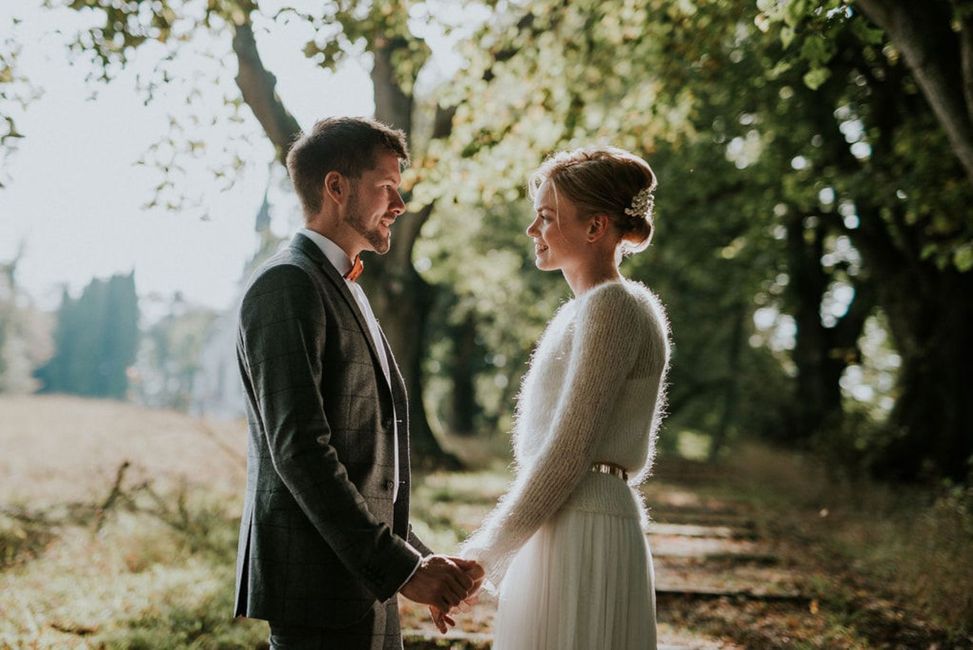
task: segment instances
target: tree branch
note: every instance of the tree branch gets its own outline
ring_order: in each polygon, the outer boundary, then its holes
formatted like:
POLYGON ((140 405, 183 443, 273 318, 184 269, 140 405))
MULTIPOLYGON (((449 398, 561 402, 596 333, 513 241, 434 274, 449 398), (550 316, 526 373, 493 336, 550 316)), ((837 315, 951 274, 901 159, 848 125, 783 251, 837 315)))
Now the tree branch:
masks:
POLYGON ((970 120, 973 121, 973 12, 963 17, 961 21, 960 28, 961 69, 962 69, 964 97, 966 101, 967 114, 970 120))
POLYGON ((251 23, 248 21, 235 27, 232 45, 238 61, 239 67, 235 80, 241 91, 244 102, 249 106, 271 142, 275 147, 278 160, 283 164, 290 145, 300 132, 300 127, 297 121, 288 111, 276 92, 276 77, 264 67, 258 52, 251 23))
POLYGON ((392 57, 395 51, 400 48, 407 48, 408 44, 402 37, 391 39, 377 39, 371 50, 373 54, 373 65, 371 73, 375 107, 375 118, 380 121, 403 131, 411 136, 412 127, 413 97, 404 92, 398 79, 392 57))

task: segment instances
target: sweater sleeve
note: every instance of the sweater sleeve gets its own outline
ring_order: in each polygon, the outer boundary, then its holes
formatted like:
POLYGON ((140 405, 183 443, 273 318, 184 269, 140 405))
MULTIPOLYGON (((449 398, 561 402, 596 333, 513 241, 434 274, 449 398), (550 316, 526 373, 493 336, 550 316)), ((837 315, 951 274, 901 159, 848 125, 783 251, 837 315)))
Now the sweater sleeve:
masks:
POLYGON ((514 555, 540 527, 546 519, 558 511, 590 468, 596 443, 619 392, 633 366, 640 341, 633 333, 638 330, 638 305, 622 285, 594 289, 576 316, 575 330, 566 379, 561 389, 551 426, 551 434, 533 462, 521 468, 513 485, 482 525, 463 545, 462 555, 477 560, 485 569, 487 578, 495 588, 499 586, 514 555))

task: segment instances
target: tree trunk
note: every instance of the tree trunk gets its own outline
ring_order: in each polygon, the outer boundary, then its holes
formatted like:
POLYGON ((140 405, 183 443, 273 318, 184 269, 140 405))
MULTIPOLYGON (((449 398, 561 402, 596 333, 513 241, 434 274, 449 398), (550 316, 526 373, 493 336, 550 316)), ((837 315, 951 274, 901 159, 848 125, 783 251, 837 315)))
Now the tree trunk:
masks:
MULTIPOLYGON (((369 256, 369 271, 363 277, 374 312, 382 324, 403 374, 409 396, 410 430, 413 452, 419 465, 456 465, 457 460, 443 450, 430 427, 423 400, 422 362, 427 348, 426 329, 429 313, 435 298, 434 288, 424 281, 412 264, 412 251, 422 227, 434 208, 430 205, 415 213, 402 214, 394 227, 390 252, 383 256, 369 256)), ((373 50, 374 63, 371 75, 373 83, 376 119, 411 134, 413 100, 401 90, 392 62, 395 47, 407 46, 403 40, 377 42, 373 50)))
POLYGON ((906 63, 948 137, 954 152, 966 171, 969 182, 973 182, 973 106, 967 105, 967 96, 972 94, 969 89, 973 80, 964 76, 964 62, 973 59, 971 36, 971 20, 968 16, 962 21, 960 37, 952 29, 953 12, 948 3, 938 0, 923 2, 912 0, 858 0, 857 4, 865 15, 887 32, 892 42, 902 53, 906 63))
POLYGON ((973 454, 973 385, 965 375, 973 360, 973 273, 962 273, 953 268, 941 270, 933 262, 921 261, 921 247, 915 227, 907 223, 901 209, 886 209, 895 225, 894 236, 881 215, 882 207, 860 198, 861 227, 855 231, 855 243, 875 278, 882 278, 875 284, 878 302, 887 315, 892 339, 901 361, 896 390, 898 395, 887 425, 889 440, 873 457, 873 470, 881 477, 899 481, 921 480, 944 476, 960 481, 970 481, 970 461, 973 454))
POLYGON ((727 440, 729 429, 736 417, 739 401, 738 397, 741 373, 740 369, 741 351, 745 331, 744 327, 749 311, 746 304, 742 303, 737 306, 728 354, 728 375, 724 395, 724 405, 723 412, 716 432, 712 439, 708 460, 711 464, 716 462, 727 440))
MULTIPOLYGON (((422 225, 431 213, 431 205, 417 214, 402 215, 393 229, 392 248, 386 256, 369 256, 368 269, 363 278, 373 310, 383 326, 405 380, 409 401, 412 446, 419 464, 456 463, 453 458, 445 453, 431 432, 422 400, 421 362, 424 355, 427 314, 432 304, 432 288, 422 280, 412 265, 411 252, 422 225)), ((245 101, 250 107, 277 151, 278 160, 283 163, 288 146, 300 132, 299 124, 288 111, 275 91, 276 79, 264 66, 259 56, 251 25, 246 22, 234 27, 233 47, 239 66, 236 80, 245 101)), ((400 39, 373 43, 375 63, 371 76, 374 83, 376 119, 411 133, 413 99, 404 93, 397 81, 391 62, 393 48, 409 45, 400 39)))
POLYGON ((476 343, 477 323, 474 315, 471 311, 460 324, 452 328, 453 352, 451 363, 451 382, 452 386, 449 415, 449 427, 452 434, 469 437, 475 433, 475 419, 478 410, 474 380, 476 373, 475 364, 478 348, 476 343))
POLYGON ((300 125, 283 104, 276 92, 276 77, 264 67, 257 48, 251 24, 247 22, 235 26, 232 46, 238 62, 238 73, 235 79, 245 103, 250 107, 268 138, 275 147, 278 162, 284 163, 289 146, 300 133, 300 125))
MULTIPOLYGON (((892 340, 901 360, 896 392, 897 398, 887 425, 891 440, 873 456, 873 468, 878 475, 897 480, 912 480, 941 476, 970 481, 970 458, 973 453, 973 386, 964 375, 973 358, 973 273, 962 273, 953 268, 939 269, 933 261, 923 260, 922 251, 927 240, 920 224, 910 224, 901 205, 887 202, 867 188, 853 196, 860 218, 860 226, 847 232, 869 271, 875 298, 888 317, 892 340)), ((868 82, 873 95, 872 120, 878 134, 873 143, 873 161, 895 160, 894 132, 902 126, 905 116, 923 108, 910 105, 908 94, 902 93, 903 76, 897 65, 884 67, 881 78, 871 77, 868 82)), ((897 168, 877 169, 871 173, 896 175, 897 168)), ((850 171, 855 167, 848 161, 842 164, 850 171)))
POLYGON ((822 429, 825 424, 840 418, 842 410, 839 380, 847 362, 835 347, 832 332, 822 324, 820 313, 821 305, 830 280, 821 265, 825 228, 821 221, 814 227, 805 226, 805 216, 799 213, 791 216, 786 224, 788 249, 789 293, 797 328, 796 340, 792 358, 798 369, 792 421, 788 437, 797 441, 807 441, 822 429))
POLYGON ((973 456, 973 385, 966 375, 973 364, 973 274, 953 270, 941 271, 930 265, 918 275, 907 267, 887 268, 883 271, 883 305, 888 315, 893 338, 902 360, 898 383, 899 395, 889 419, 891 442, 877 460, 876 469, 880 475, 899 480, 910 480, 941 475, 960 481, 969 481, 973 456))

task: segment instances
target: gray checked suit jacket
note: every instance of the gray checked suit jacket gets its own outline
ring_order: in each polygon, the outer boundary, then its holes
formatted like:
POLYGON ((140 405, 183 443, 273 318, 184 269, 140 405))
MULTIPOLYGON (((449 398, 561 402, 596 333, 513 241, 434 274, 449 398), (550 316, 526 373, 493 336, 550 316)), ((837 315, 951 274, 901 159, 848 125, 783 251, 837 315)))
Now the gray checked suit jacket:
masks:
POLYGON ((410 482, 407 403, 404 384, 383 334, 383 341, 390 368, 391 386, 386 382, 373 340, 356 302, 342 278, 315 243, 300 234, 256 272, 242 301, 237 349, 240 370, 248 400, 248 476, 238 549, 235 614, 286 624, 322 627, 344 627, 356 622, 394 596, 428 550, 412 533, 408 522, 410 482), (395 469, 393 412, 398 416, 399 486, 397 502, 392 503, 395 469))

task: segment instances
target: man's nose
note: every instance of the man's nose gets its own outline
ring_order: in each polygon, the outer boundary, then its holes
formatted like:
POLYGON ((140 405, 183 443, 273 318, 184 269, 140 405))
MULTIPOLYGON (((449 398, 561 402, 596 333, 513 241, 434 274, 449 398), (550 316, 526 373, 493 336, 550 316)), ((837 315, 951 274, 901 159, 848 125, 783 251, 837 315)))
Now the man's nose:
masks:
POLYGON ((395 199, 390 207, 390 212, 391 212, 398 216, 405 212, 405 205, 400 193, 396 191, 395 195, 395 199))

